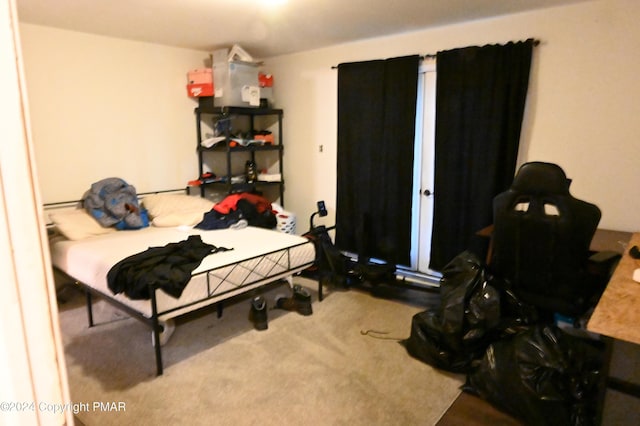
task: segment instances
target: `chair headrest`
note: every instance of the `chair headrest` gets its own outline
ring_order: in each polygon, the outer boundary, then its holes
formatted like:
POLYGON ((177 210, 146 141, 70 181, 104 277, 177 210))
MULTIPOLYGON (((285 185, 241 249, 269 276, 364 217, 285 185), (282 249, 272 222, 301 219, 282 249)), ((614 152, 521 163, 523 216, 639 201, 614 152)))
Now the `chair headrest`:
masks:
POLYGON ((542 162, 530 162, 522 165, 518 171, 511 186, 511 190, 532 194, 564 194, 569 195, 569 188, 570 182, 562 168, 555 164, 542 162))

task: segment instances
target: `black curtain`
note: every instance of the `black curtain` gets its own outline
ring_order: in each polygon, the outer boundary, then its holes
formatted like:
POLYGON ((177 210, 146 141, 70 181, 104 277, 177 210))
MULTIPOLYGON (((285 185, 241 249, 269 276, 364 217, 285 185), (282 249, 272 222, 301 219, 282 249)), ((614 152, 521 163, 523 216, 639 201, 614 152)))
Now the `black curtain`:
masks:
POLYGON ((418 72, 420 58, 416 55, 392 59, 340 64, 338 68, 338 108, 336 245, 342 249, 357 253, 361 256, 378 258, 394 264, 409 264, 411 244, 411 200, 418 72))
POLYGON ((482 253, 483 248, 475 233, 492 223, 492 201, 494 196, 508 188, 514 176, 529 78, 533 40, 521 42, 512 42, 505 45, 489 45, 481 47, 470 47, 441 52, 437 54, 435 154, 434 213, 430 268, 439 271, 459 253, 467 249, 482 253))

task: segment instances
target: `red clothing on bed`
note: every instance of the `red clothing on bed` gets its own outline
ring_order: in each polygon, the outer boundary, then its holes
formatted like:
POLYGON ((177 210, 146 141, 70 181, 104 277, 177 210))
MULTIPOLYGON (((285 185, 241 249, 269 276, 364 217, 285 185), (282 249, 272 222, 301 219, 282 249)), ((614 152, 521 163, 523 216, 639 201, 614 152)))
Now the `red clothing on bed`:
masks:
POLYGON ((244 192, 246 193, 230 194, 220 202, 213 206, 214 210, 222 214, 226 215, 237 209, 237 202, 241 199, 245 199, 255 205, 258 213, 262 214, 266 211, 271 211, 272 207, 271 203, 263 197, 258 195, 244 192))

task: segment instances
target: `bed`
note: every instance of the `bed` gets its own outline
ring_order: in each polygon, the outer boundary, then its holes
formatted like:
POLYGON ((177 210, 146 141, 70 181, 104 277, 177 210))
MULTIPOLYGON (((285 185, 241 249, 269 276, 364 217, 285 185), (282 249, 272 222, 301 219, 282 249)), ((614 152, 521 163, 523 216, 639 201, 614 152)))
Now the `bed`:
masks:
POLYGON ((49 215, 56 231, 50 241, 51 256, 53 267, 86 290, 89 325, 93 327, 92 296, 98 296, 151 327, 157 375, 161 375, 163 371, 161 346, 167 341, 174 328, 173 318, 210 305, 217 305, 220 316, 223 301, 274 282, 291 277, 312 265, 315 259, 315 249, 312 243, 303 237, 273 230, 249 226, 239 229, 204 230, 193 228, 193 222, 202 216, 202 210, 212 206, 187 196, 173 196, 172 208, 167 208, 166 195, 141 200, 143 205, 152 206, 156 198, 163 199, 163 209, 150 209, 151 226, 136 230, 115 231, 97 226, 81 208, 49 215), (114 294, 108 286, 107 272, 121 260, 144 251, 151 247, 160 247, 170 243, 183 241, 193 235, 199 236, 203 242, 228 249, 210 254, 192 271, 191 278, 178 299, 159 289, 150 290, 150 300, 133 300, 123 294, 114 294), (198 209, 186 208, 188 203, 200 203, 198 209), (177 212, 174 206, 180 206, 177 212))

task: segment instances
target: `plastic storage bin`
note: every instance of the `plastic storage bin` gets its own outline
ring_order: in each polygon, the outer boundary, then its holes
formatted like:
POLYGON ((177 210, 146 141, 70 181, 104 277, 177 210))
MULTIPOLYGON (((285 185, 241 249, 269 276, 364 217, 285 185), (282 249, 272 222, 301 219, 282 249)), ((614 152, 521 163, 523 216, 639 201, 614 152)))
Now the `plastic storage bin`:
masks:
POLYGON ((228 61, 224 62, 214 62, 213 67, 214 93, 214 106, 258 107, 260 100, 260 89, 258 79, 258 65, 254 63, 235 61, 228 61))

